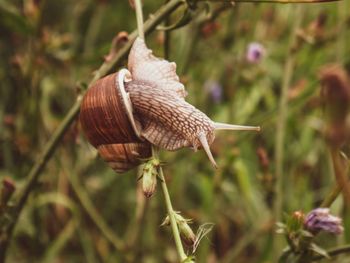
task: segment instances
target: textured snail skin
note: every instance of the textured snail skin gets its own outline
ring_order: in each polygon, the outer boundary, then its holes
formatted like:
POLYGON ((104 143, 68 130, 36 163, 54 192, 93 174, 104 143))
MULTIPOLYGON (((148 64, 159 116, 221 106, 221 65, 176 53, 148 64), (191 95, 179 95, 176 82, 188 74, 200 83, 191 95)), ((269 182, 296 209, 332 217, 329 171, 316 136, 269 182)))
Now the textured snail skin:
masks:
POLYGON ((198 138, 199 134, 204 134, 209 144, 213 143, 214 137, 214 126, 212 121, 203 113, 187 102, 177 94, 166 89, 156 84, 140 80, 136 80, 127 83, 126 88, 132 102, 135 113, 143 127, 141 135, 151 143, 167 150, 176 150, 180 148, 189 146, 197 149, 201 144, 198 138))
POLYGON ((124 172, 138 165, 141 159, 149 158, 151 155, 151 147, 149 143, 141 141, 135 134, 131 126, 127 116, 119 93, 118 84, 116 78, 118 73, 114 73, 96 82, 94 86, 89 89, 83 99, 80 112, 80 122, 83 130, 89 142, 96 148, 103 159, 117 172, 124 172))
MULTIPOLYGON (((208 146, 214 141, 214 124, 206 115, 184 100, 187 94, 176 73, 176 63, 155 57, 145 44, 144 40, 137 38, 134 43, 128 58, 128 68, 131 73, 131 81, 121 82, 122 73, 112 74, 98 81, 94 86, 89 89, 82 102, 80 120, 84 131, 90 143, 96 147, 104 160, 117 172, 122 172, 134 167, 138 164, 140 159, 144 159, 151 156, 150 143, 167 150, 175 150, 185 147, 193 147, 195 150, 203 145, 203 139, 207 147, 206 151, 210 151, 208 146), (130 98, 133 110, 133 118, 141 130, 140 136, 144 141, 137 137, 126 114, 126 109, 123 103, 120 85, 123 83, 130 98)), ((211 162, 215 162, 211 155, 211 162)))

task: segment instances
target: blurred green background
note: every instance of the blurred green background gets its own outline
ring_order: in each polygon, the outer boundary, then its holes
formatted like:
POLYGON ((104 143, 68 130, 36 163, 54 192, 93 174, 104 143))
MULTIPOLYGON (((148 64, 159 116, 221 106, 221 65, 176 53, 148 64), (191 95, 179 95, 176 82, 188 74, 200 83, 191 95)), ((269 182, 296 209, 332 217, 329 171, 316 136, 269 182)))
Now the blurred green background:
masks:
MULTIPOLYGON (((320 101, 319 71, 325 64, 338 63, 350 70, 350 1, 332 3, 283 5, 268 3, 261 4, 245 3, 228 4, 220 3, 201 4, 190 23, 169 33, 169 60, 177 62, 177 72, 189 93, 187 100, 216 121, 247 125, 261 125, 261 133, 217 131, 212 150, 220 169, 214 170, 203 151, 193 152, 190 148, 161 154, 174 208, 193 221, 192 228, 197 229, 202 223, 213 222, 215 227, 201 243, 196 253, 197 262, 273 262, 281 252, 272 243, 277 240, 280 250, 286 245, 284 239, 275 233, 276 201, 281 203, 282 209, 276 213, 279 220, 283 212, 291 213, 296 210, 308 211, 319 206, 334 184, 333 170, 323 132, 325 118, 320 101), (246 58, 247 46, 254 41, 260 43, 266 51, 260 62, 250 63, 246 58), (280 100, 283 86, 287 87, 285 115, 284 139, 279 142, 280 100), (214 12, 214 17, 208 19, 205 12, 214 12), (283 168, 282 172, 276 181, 276 170, 283 168)), ((134 11, 126 0, 82 0, 70 1, 20 0, 2 1, 0 6, 0 178, 11 178, 19 191, 26 181, 26 176, 38 155, 67 112, 85 88, 109 51, 112 40, 120 31, 132 32, 137 26, 134 11)), ((146 204, 141 192, 136 169, 125 174, 116 174, 101 160, 82 134, 79 124, 75 122, 64 137, 52 159, 48 163, 20 217, 8 254, 7 262, 178 262, 170 227, 159 227, 167 213, 161 188, 146 204), (122 253, 116 249, 120 243, 129 245, 122 253)), ((350 215, 340 195, 331 208, 334 213, 343 216, 345 233, 337 237, 325 234, 318 237, 318 244, 326 248, 350 242, 350 215)), ((147 37, 147 43, 157 56, 164 57, 164 32, 156 30, 147 37)), ((164 4, 163 0, 144 1, 145 19, 164 4)), ((185 7, 181 7, 167 19, 174 23, 180 18, 185 7)), ((343 256, 327 262, 349 262, 350 257, 343 256)), ((126 59, 116 70, 126 65, 126 59)), ((349 154, 349 146, 343 150, 349 154)))

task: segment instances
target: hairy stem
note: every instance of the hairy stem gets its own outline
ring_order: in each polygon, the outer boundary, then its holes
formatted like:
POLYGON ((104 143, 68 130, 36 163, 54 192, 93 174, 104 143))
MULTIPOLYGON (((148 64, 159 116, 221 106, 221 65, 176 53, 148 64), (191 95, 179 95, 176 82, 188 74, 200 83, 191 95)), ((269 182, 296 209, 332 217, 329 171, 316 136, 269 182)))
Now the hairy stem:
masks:
MULTIPOLYGON (((161 183, 162 189, 164 196, 167 210, 170 221, 171 226, 175 242, 178 254, 182 262, 184 260, 188 257, 187 256, 184 251, 184 249, 182 245, 180 234, 178 228, 175 217, 175 212, 173 209, 170 196, 169 193, 161 165, 159 168, 159 176, 161 183)), ((154 146, 152 146, 152 153, 154 158, 159 158, 158 153, 158 149, 154 146)))

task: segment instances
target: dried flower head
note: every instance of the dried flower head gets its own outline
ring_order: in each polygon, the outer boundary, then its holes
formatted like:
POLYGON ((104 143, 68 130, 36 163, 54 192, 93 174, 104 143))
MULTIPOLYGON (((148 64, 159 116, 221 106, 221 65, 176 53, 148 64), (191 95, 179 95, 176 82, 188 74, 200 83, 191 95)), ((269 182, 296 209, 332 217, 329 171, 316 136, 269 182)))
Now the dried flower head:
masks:
POLYGON ((251 63, 259 63, 264 57, 266 53, 264 46, 259 43, 254 42, 249 44, 247 49, 246 56, 247 61, 251 63))
POLYGON ((318 233, 319 231, 323 231, 335 234, 339 234, 343 232, 343 229, 342 222, 341 218, 334 216, 330 214, 330 210, 327 208, 318 208, 309 212, 306 216, 304 221, 304 225, 307 230, 314 234, 318 233))

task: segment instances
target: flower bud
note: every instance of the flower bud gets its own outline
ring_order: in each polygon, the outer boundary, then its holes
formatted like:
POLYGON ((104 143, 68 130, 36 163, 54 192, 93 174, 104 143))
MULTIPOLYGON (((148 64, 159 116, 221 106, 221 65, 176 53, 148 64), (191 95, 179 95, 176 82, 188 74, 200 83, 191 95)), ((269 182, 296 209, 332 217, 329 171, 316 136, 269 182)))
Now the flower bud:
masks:
MULTIPOLYGON (((196 236, 190 227, 188 223, 192 222, 191 221, 190 219, 185 219, 185 218, 181 216, 179 212, 175 212, 174 214, 177 226, 178 226, 180 234, 181 239, 184 243, 186 246, 191 247, 195 244, 196 240, 196 236)), ((171 222, 170 221, 169 215, 167 215, 165 219, 163 221, 161 225, 162 226, 169 226, 171 222)))
POLYGON ((142 173, 142 187, 144 195, 149 198, 150 197, 154 194, 156 187, 157 183, 158 169, 160 165, 160 163, 159 159, 153 158, 144 164, 144 165, 142 173))
POLYGON ((256 43, 254 42, 249 44, 247 49, 246 56, 246 60, 251 63, 258 63, 265 57, 266 51, 264 47, 264 46, 259 43, 256 43))
POLYGON ((304 227, 309 231, 314 234, 316 234, 321 231, 323 231, 335 234, 341 234, 343 231, 342 221, 341 218, 334 216, 329 213, 330 212, 328 208, 317 208, 308 213, 304 221, 304 227))
POLYGON ((179 228, 180 236, 182 240, 186 246, 191 247, 193 246, 196 240, 196 236, 192 230, 188 223, 192 222, 191 221, 182 217, 180 214, 176 214, 175 217, 179 228))
POLYGON ((209 80, 205 82, 204 87, 205 91, 210 95, 210 97, 214 103, 219 103, 222 101, 223 97, 223 89, 220 83, 216 81, 210 80, 209 80))
POLYGON ((290 231, 294 231, 294 232, 298 231, 302 228, 304 220, 305 215, 304 214, 302 211, 296 211, 292 213, 292 214, 289 218, 287 224, 289 232, 290 231))

